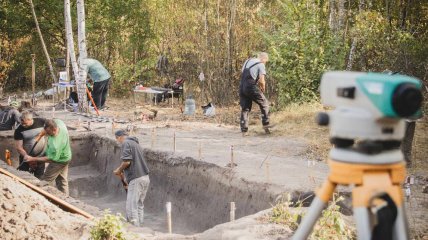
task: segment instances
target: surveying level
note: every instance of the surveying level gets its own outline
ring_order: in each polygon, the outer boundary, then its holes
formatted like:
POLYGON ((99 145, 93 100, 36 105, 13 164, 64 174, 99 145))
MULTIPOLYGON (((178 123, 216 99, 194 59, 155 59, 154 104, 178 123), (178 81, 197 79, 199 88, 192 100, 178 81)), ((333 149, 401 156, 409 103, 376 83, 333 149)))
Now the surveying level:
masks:
POLYGON ((317 192, 315 197, 307 213, 304 217, 293 237, 294 240, 299 240, 308 238, 315 224, 331 197, 337 185, 353 185, 352 198, 353 211, 356 223, 358 240, 383 239, 403 240, 408 239, 408 229, 405 214, 403 193, 401 186, 406 176, 406 172, 403 154, 399 149, 405 130, 404 118, 416 117, 421 115, 422 94, 420 81, 414 78, 402 75, 394 75, 375 73, 343 72, 326 72, 321 79, 321 98, 323 105, 336 108, 328 113, 319 113, 317 117, 317 123, 322 126, 330 126, 330 140, 334 145, 330 152, 328 162, 330 169, 328 178, 317 192))

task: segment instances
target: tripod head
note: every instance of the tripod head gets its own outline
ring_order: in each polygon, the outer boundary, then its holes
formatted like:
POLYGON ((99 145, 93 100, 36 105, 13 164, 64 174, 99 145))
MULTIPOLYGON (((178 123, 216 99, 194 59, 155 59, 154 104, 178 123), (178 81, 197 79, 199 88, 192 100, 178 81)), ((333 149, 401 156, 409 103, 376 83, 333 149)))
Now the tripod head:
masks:
POLYGON ((319 113, 317 117, 317 121, 319 125, 330 127, 330 132, 331 142, 338 148, 350 148, 357 142, 356 147, 368 154, 378 153, 384 150, 396 149, 400 146, 404 133, 405 126, 404 118, 414 118, 421 115, 422 94, 421 90, 422 86, 418 79, 403 75, 396 74, 396 75, 376 73, 348 72, 328 72, 323 75, 320 86, 322 103, 328 107, 334 107, 334 110, 327 113, 319 113))

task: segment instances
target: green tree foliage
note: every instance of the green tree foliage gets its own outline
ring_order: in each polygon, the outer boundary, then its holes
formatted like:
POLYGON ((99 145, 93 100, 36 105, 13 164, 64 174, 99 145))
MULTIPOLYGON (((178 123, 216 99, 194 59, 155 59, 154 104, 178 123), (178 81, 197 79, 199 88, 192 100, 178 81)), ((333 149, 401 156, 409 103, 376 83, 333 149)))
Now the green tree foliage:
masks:
POLYGON ((369 1, 376 4, 365 6, 370 2, 360 1, 346 1, 342 0, 330 1, 306 0, 297 1, 285 0, 277 0, 277 11, 268 10, 266 14, 271 18, 274 27, 266 28, 264 36, 268 43, 272 61, 269 69, 272 75, 272 80, 276 83, 278 92, 278 101, 282 106, 294 102, 305 102, 317 99, 320 76, 327 70, 345 70, 347 66, 353 66, 348 70, 361 71, 380 71, 389 70, 416 76, 427 81, 427 46, 421 43, 427 41, 427 3, 411 3, 393 4, 397 1, 369 1), (351 51, 353 64, 349 65, 350 57, 351 51), (356 44, 355 50, 351 50, 352 43, 356 44), (340 15, 340 11, 347 13, 340 15), (421 13, 425 11, 425 18, 421 13), (417 15, 420 19, 414 19, 417 15), (382 4, 386 2, 386 6, 382 4))
MULTIPOLYGON (((268 51, 272 61, 268 63, 267 96, 281 107, 293 102, 317 101, 320 76, 326 70, 378 71, 389 70, 419 77, 427 83, 428 56, 428 1, 378 0, 298 0, 203 0, 199 1, 183 0, 147 1, 94 0, 86 2, 87 43, 89 56, 97 59, 107 66, 113 76, 112 91, 117 96, 127 96, 135 83, 142 82, 146 85, 161 86, 178 78, 186 78, 186 94, 192 93, 200 102, 213 101, 220 105, 236 104, 238 100, 237 93, 241 68, 244 61, 259 51, 268 51), (157 71, 156 63, 159 56, 167 56, 169 64, 165 71, 157 71), (201 70, 205 76, 204 83, 197 80, 201 70)), ((5 84, 8 89, 26 89, 30 88, 31 52, 36 54, 36 64, 37 86, 44 87, 50 86, 49 73, 35 28, 29 5, 26 1, 5 0, 0 2, 0 86, 5 84)), ((35 8, 51 58, 65 57, 63 2, 50 0, 40 1, 34 0, 35 8)), ((74 29, 76 34, 76 2, 71 0, 74 29)))
POLYGON ((341 40, 334 36, 334 33, 326 27, 326 3, 320 4, 312 0, 297 1, 282 0, 277 2, 279 7, 274 14, 270 16, 275 25, 273 30, 263 34, 269 45, 269 51, 271 54, 271 61, 269 67, 273 80, 277 83, 278 98, 278 102, 283 105, 293 102, 305 102, 317 100, 317 92, 321 75, 325 71, 332 68, 333 66, 339 69, 344 67, 344 61, 337 61, 341 58, 344 59, 345 46, 336 43, 341 40))

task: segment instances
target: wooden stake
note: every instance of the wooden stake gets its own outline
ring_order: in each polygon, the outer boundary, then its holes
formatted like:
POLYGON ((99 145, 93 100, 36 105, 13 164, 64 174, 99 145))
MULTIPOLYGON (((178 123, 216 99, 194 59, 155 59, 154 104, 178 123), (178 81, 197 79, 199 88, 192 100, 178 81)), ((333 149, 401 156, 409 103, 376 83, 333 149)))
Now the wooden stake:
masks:
POLYGON ((176 150, 176 133, 174 130, 173 141, 173 148, 175 149, 173 149, 175 154, 176 150))
POLYGON ((5 151, 5 159, 6 163, 10 166, 12 166, 11 158, 11 154, 9 150, 7 148, 5 151))
POLYGON ((230 202, 230 221, 234 221, 235 219, 235 212, 236 208, 235 206, 235 202, 230 202))
POLYGON ((199 160, 202 160, 202 142, 199 142, 199 146, 198 153, 199 160))
POLYGON ((52 107, 52 118, 56 117, 55 116, 55 107, 52 107))
POLYGON ((115 124, 113 120, 112 122, 112 133, 114 136, 115 132, 115 124))
POLYGON ((172 207, 171 202, 167 202, 166 204, 167 218, 167 223, 168 233, 171 234, 172 232, 172 215, 171 217, 172 207))
POLYGON ((230 167, 233 168, 234 168, 234 147, 232 144, 230 147, 231 154, 230 163, 230 167))

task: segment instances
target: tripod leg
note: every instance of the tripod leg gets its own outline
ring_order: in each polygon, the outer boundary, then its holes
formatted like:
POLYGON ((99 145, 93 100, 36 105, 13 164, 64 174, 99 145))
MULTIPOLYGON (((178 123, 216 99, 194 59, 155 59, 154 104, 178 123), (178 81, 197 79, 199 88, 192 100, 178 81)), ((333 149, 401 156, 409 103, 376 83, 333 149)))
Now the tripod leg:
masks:
POLYGON ((306 214, 292 238, 294 240, 302 240, 307 239, 312 231, 313 227, 320 216, 323 210, 327 204, 336 186, 336 184, 326 180, 322 188, 318 191, 317 195, 312 202, 311 205, 306 214))
POLYGON ((357 234, 359 240, 367 240, 371 239, 372 235, 372 231, 370 223, 370 215, 368 210, 367 207, 357 207, 353 209, 354 213, 354 217, 356 222, 357 234))
POLYGON ((406 218, 405 210, 403 206, 403 205, 397 207, 397 217, 394 226, 393 235, 393 239, 396 240, 405 240, 409 239, 408 232, 408 228, 406 218))

